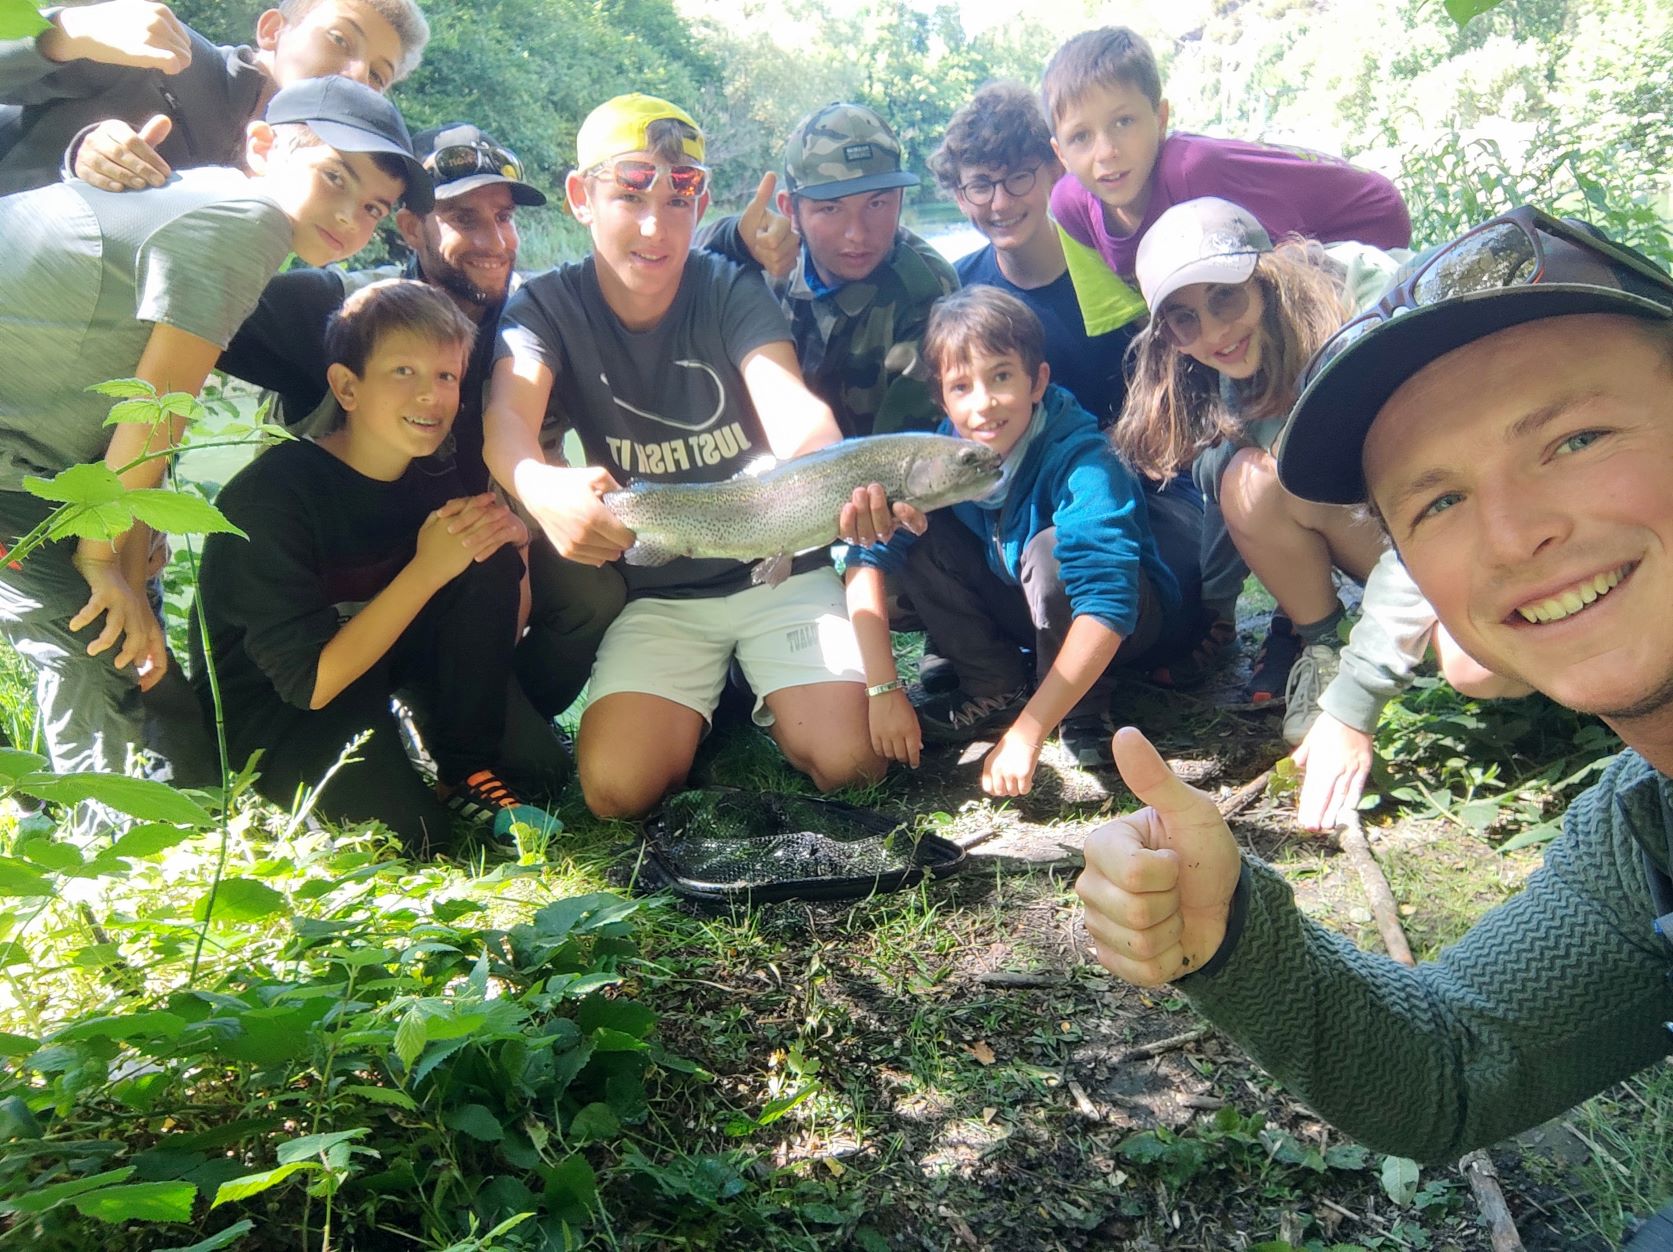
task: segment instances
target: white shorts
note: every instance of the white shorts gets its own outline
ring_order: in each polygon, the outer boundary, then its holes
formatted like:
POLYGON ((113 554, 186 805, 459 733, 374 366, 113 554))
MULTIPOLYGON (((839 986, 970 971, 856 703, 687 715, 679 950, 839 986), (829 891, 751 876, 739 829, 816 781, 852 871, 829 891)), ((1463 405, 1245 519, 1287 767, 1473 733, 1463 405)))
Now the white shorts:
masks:
POLYGON ((833 570, 824 567, 793 576, 777 587, 755 586, 721 597, 682 599, 643 598, 630 601, 608 629, 600 645, 588 687, 589 703, 618 692, 656 695, 692 709, 708 720, 719 700, 734 653, 757 698, 752 718, 758 726, 772 725, 763 697, 782 689, 830 681, 864 682, 864 673, 841 582, 833 570))

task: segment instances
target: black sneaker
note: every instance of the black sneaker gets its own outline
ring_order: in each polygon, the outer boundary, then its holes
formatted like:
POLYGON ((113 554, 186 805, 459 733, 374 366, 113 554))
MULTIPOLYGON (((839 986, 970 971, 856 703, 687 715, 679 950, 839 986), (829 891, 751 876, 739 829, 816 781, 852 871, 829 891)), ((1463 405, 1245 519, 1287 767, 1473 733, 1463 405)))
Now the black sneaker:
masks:
POLYGON ((924 738, 928 742, 961 743, 989 736, 993 732, 1008 728, 1026 705, 1029 693, 1025 686, 1003 694, 976 696, 959 689, 929 696, 916 705, 924 738))
POLYGON ((1270 630, 1256 657, 1246 692, 1251 703, 1263 704, 1282 700, 1289 680, 1290 672, 1301 655, 1304 645, 1287 617, 1275 613, 1271 620, 1270 630))
POLYGON ((1108 768, 1113 766, 1112 740, 1116 729, 1113 720, 1107 712, 1067 717, 1059 728, 1059 737, 1063 746, 1082 768, 1108 768))
POLYGON ((935 654, 927 649, 920 658, 918 670, 919 684, 927 694, 945 694, 958 689, 959 681, 956 666, 949 658, 935 654))
POLYGON ((510 842, 513 823, 525 824, 547 834, 556 833, 564 828, 557 817, 523 799, 492 769, 483 769, 472 774, 462 781, 446 789, 441 798, 448 810, 472 822, 490 826, 496 840, 510 842))

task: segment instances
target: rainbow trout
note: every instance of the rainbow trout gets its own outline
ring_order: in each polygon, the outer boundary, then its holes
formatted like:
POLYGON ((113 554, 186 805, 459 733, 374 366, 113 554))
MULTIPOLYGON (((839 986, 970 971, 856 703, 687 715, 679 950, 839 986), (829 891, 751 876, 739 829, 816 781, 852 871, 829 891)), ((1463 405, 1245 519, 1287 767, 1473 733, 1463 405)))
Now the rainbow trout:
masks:
POLYGON ((751 581, 775 586, 789 576, 793 554, 823 547, 837 538, 837 515, 856 487, 880 483, 891 502, 905 502, 927 511, 986 495, 1000 480, 1000 459, 992 449, 975 442, 934 434, 902 433, 846 440, 758 471, 752 470, 719 482, 700 484, 644 482, 604 495, 604 503, 636 536, 624 559, 631 564, 656 567, 678 557, 726 558, 757 562, 751 581))

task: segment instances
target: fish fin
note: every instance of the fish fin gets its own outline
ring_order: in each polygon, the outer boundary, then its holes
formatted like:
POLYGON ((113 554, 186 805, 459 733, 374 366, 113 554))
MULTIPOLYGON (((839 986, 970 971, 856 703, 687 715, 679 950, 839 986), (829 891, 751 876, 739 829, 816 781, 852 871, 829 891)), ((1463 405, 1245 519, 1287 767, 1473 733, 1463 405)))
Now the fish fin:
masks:
POLYGON ((759 477, 778 466, 780 462, 776 457, 769 453, 765 453, 748 462, 733 476, 734 478, 759 477))
POLYGON ((771 557, 758 561, 751 569, 750 581, 752 585, 764 585, 776 587, 783 583, 792 573, 793 557, 785 553, 780 553, 771 557))
POLYGON ((644 567, 663 566, 681 554, 671 549, 641 537, 625 551, 623 558, 628 565, 644 567))

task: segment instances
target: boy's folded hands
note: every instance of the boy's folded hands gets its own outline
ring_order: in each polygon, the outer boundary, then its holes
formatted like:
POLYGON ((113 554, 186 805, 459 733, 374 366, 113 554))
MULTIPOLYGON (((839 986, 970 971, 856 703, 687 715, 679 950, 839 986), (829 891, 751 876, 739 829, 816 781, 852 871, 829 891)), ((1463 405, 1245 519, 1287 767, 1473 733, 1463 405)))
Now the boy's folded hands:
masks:
POLYGON ((461 573, 474 561, 481 562, 507 542, 519 547, 528 541, 527 529, 518 517, 492 493, 453 499, 429 515, 420 529, 413 563, 441 586, 461 573))

